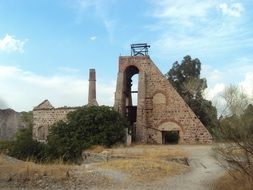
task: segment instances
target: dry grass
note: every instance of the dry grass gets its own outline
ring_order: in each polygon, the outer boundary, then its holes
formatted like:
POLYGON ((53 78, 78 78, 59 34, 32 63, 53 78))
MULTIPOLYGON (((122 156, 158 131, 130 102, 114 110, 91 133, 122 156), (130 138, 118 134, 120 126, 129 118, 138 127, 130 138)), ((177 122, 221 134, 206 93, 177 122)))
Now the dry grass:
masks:
POLYGON ((180 164, 174 163, 170 163, 163 160, 155 159, 142 159, 138 158, 140 159, 125 159, 113 160, 109 162, 101 164, 102 167, 108 169, 114 169, 119 170, 130 175, 132 179, 136 180, 137 181, 145 181, 149 182, 158 180, 163 178, 169 176, 177 175, 186 171, 189 169, 187 166, 180 164))
POLYGON ((104 152, 102 151, 106 150, 106 148, 102 146, 98 145, 93 145, 95 146, 92 146, 88 149, 84 151, 88 151, 87 152, 99 153, 104 152))
POLYGON ((3 181, 20 181, 18 182, 27 181, 31 181, 29 182, 35 181, 44 177, 50 178, 51 179, 55 181, 61 181, 67 179, 69 176, 69 172, 72 167, 73 166, 68 165, 58 164, 54 164, 46 165, 36 164, 32 162, 27 162, 16 160, 8 160, 11 159, 0 154, 0 180, 3 181))
POLYGON ((220 178, 216 181, 214 182, 213 187, 214 190, 252 190, 253 188, 253 181, 251 181, 246 178, 239 173, 234 173, 234 174, 236 177, 236 179, 232 177, 232 176, 227 173, 225 175, 220 178))
POLYGON ((187 157, 187 153, 181 150, 170 148, 167 147, 169 146, 150 145, 136 145, 128 148, 121 148, 111 149, 112 154, 120 157, 121 156, 125 158, 133 158, 146 157, 166 159, 170 158, 179 157, 187 157))
POLYGON ((186 153, 182 151, 168 148, 163 146, 151 146, 140 145, 129 148, 119 149, 114 150, 113 154, 120 155, 121 159, 113 160, 106 163, 101 163, 100 166, 107 169, 115 169, 128 174, 133 179, 137 181, 155 181, 166 177, 180 174, 189 170, 189 167, 185 165, 166 161, 171 158, 178 157, 185 157, 186 153))

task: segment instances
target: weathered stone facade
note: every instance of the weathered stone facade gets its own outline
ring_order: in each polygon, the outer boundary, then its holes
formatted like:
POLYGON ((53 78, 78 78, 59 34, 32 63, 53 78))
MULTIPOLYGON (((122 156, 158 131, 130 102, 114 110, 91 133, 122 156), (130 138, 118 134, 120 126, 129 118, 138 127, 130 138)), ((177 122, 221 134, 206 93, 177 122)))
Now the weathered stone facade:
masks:
POLYGON ((90 69, 89 72, 89 86, 88 101, 88 106, 98 106, 98 104, 96 98, 96 73, 95 69, 90 69))
POLYGON ((33 109, 33 139, 34 139, 41 142, 46 142, 48 134, 49 128, 51 125, 61 120, 66 120, 66 117, 69 112, 74 111, 78 108, 74 107, 66 107, 54 108, 48 100, 43 101, 43 102, 33 109))
POLYGON ((210 134, 194 113, 181 97, 148 56, 121 56, 119 59, 119 69, 116 89, 115 98, 115 109, 128 119, 132 125, 132 134, 133 140, 137 142, 148 143, 162 144, 166 141, 165 136, 167 132, 172 131, 177 132, 179 136, 178 142, 179 144, 210 143, 212 142, 212 138, 210 134), (139 74, 138 89, 138 101, 137 106, 133 106, 131 94, 136 92, 131 92, 131 79, 134 74, 139 74))
MULTIPOLYGON (((205 144, 213 142, 210 134, 187 104, 185 102, 148 56, 121 56, 119 59, 119 69, 115 97, 115 102, 114 106, 116 110, 128 119, 132 126, 131 136, 133 141, 137 142, 157 144, 165 144, 168 140, 168 133, 172 132, 178 134, 178 144, 191 144, 200 143, 205 144), (138 87, 138 92, 134 92, 131 90, 132 82, 131 77, 136 74, 139 74, 138 87), (136 107, 132 104, 132 93, 138 93, 138 99, 136 107)), ((54 108, 47 99, 45 101, 33 109, 33 138, 41 142, 46 142, 48 133, 49 126, 61 120, 65 120, 68 113, 77 109, 73 107, 68 107, 54 108)), ((88 105, 97 105, 96 96, 96 81, 95 70, 91 68, 90 73, 89 94, 88 105)), ((127 139, 129 140, 129 135, 127 139)))

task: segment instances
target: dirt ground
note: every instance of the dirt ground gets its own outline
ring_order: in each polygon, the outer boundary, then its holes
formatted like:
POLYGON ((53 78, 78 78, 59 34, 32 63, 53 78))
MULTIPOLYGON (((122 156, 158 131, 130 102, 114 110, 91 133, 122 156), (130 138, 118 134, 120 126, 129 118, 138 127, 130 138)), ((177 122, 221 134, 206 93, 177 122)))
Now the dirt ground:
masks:
MULTIPOLYGON (((142 190, 146 189, 169 190, 167 189, 176 190, 208 190, 212 189, 212 182, 217 178, 223 175, 224 171, 218 164, 217 160, 215 158, 215 154, 212 149, 212 145, 166 145, 162 146, 153 147, 168 149, 183 152, 187 155, 190 169, 188 172, 173 176, 169 176, 159 181, 151 182, 153 181, 147 181, 142 183, 138 183, 133 180, 122 180, 122 173, 115 173, 115 175, 107 174, 117 179, 117 183, 112 186, 104 189, 131 189, 142 190)), ((129 150, 131 152, 135 152, 141 151, 142 147, 134 147, 129 150)))
POLYGON ((224 170, 218 165, 211 145, 161 145, 157 146, 151 145, 141 145, 125 148, 116 148, 107 150, 120 157, 117 159, 102 162, 90 163, 85 163, 79 166, 73 166, 67 174, 68 176, 60 181, 51 180, 50 176, 43 176, 34 182, 29 181, 6 181, 0 178, 0 189, 84 189, 90 189, 94 190, 101 189, 130 189, 141 190, 152 189, 165 190, 169 189, 174 190, 207 190, 212 189, 211 183, 215 179, 219 177, 223 174, 224 170), (186 158, 188 160, 184 163, 180 162, 186 158))

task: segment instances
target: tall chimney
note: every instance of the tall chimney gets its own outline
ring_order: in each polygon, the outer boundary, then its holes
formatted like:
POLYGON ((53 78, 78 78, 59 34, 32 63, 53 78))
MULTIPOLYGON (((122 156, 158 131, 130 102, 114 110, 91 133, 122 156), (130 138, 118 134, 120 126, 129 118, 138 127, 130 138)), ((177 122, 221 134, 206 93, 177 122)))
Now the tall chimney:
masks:
POLYGON ((98 106, 98 104, 96 98, 96 73, 95 69, 90 69, 89 72, 89 87, 88 102, 88 106, 98 106))

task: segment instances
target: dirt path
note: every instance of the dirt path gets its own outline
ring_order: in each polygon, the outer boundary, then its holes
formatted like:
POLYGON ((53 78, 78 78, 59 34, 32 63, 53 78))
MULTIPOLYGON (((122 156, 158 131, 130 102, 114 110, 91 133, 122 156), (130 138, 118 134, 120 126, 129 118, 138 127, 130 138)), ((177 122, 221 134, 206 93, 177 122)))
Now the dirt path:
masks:
MULTIPOLYGON (((149 190, 153 189, 164 190, 210 190, 212 181, 222 175, 224 171, 218 164, 216 159, 214 157, 214 153, 212 149, 212 146, 208 145, 174 145, 169 147, 176 150, 182 150, 188 153, 189 157, 189 162, 191 169, 191 171, 184 174, 175 176, 173 177, 169 177, 164 180, 154 183, 146 182, 148 183, 137 183, 133 181, 128 180, 124 180, 124 183, 120 180, 111 186, 104 189, 123 189, 128 190, 132 189, 139 190, 149 190)), ((116 176, 111 175, 111 171, 109 176, 115 178, 113 179, 121 178, 119 174, 116 176)))
POLYGON ((214 157, 214 153, 212 149, 212 146, 206 146, 208 145, 202 146, 198 145, 192 146, 187 145, 189 146, 185 145, 180 147, 187 152, 188 152, 189 156, 189 162, 191 169, 191 171, 185 174, 178 176, 173 177, 168 179, 167 184, 166 182, 167 189, 180 190, 192 190, 190 189, 197 190, 206 190, 211 189, 211 182, 215 179, 222 175, 224 171, 218 164, 216 159, 214 157))

